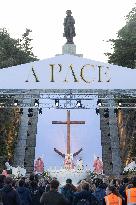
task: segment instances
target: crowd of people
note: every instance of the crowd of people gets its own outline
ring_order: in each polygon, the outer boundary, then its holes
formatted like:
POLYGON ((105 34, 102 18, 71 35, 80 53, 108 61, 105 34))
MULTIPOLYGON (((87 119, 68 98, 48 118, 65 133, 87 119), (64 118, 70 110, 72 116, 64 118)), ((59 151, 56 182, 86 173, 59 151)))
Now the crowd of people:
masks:
POLYGON ((79 182, 77 186, 74 186, 71 179, 67 179, 65 186, 60 186, 59 181, 55 178, 51 179, 50 177, 43 177, 36 175, 32 174, 27 178, 23 177, 19 179, 14 179, 9 176, 0 175, 0 205, 42 205, 40 204, 47 205, 136 205, 136 177, 130 178, 132 179, 125 178, 121 180, 113 179, 104 179, 96 178, 83 180, 79 182))

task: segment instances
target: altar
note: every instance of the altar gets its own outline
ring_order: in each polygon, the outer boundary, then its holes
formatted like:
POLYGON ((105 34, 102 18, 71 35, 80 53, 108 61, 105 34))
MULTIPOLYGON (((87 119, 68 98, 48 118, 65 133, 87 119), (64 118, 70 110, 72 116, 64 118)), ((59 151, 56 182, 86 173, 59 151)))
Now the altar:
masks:
POLYGON ((68 170, 63 168, 59 169, 53 168, 55 169, 48 169, 48 172, 51 177, 54 178, 54 177, 57 178, 60 183, 61 187, 62 186, 66 184, 66 180, 69 178, 71 179, 73 184, 76 185, 77 185, 79 181, 85 179, 87 177, 88 173, 88 171, 84 169, 82 170, 73 169, 69 170, 71 169, 68 170))

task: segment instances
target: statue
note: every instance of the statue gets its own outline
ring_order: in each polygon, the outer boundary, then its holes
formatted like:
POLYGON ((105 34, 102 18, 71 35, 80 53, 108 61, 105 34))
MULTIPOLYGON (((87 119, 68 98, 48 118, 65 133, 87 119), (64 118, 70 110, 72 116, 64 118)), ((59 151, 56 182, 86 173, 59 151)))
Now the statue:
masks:
POLYGON ((102 174, 103 168, 103 164, 101 160, 100 160, 98 156, 96 160, 95 160, 93 165, 94 169, 94 173, 98 174, 102 174))
POLYGON ((83 160, 80 158, 78 161, 77 159, 76 168, 81 171, 81 169, 82 171, 84 167, 83 166, 83 160))
POLYGON ((68 170, 74 169, 73 168, 73 160, 72 162, 73 157, 72 154, 66 154, 64 162, 64 168, 68 170))
POLYGON ((34 170, 36 173, 37 174, 42 174, 44 171, 44 163, 41 158, 40 156, 36 161, 35 163, 34 170))
POLYGON ((67 44, 74 44, 73 40, 73 36, 74 38, 76 36, 74 24, 75 24, 75 21, 72 15, 71 17, 71 13, 72 14, 71 10, 67 10, 66 13, 67 15, 65 19, 64 20, 64 32, 63 36, 66 37, 67 41, 67 44))

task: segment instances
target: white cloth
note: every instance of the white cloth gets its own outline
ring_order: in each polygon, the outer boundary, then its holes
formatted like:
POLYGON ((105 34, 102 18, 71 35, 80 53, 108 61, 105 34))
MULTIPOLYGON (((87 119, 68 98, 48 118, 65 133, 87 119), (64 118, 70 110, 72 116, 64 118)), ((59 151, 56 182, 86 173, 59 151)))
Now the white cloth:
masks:
POLYGON ((135 161, 133 161, 127 165, 124 169, 124 171, 132 170, 136 168, 136 164, 135 161))

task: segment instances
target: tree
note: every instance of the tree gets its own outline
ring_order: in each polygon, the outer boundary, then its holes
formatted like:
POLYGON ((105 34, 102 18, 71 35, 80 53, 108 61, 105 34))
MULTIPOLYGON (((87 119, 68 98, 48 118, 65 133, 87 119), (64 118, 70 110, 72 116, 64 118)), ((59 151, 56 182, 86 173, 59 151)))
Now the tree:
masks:
POLYGON ((106 53, 109 59, 108 58, 108 62, 126 67, 135 68, 136 66, 136 7, 134 7, 129 13, 126 17, 126 25, 118 31, 118 34, 117 39, 110 39, 109 42, 111 42, 113 47, 114 51, 111 55, 111 53, 106 53))
MULTIPOLYGON (((1 28, 3 29, 0 29, 0 68, 8 67, 13 66, 38 60, 34 55, 32 51, 31 43, 32 39, 29 36, 31 32, 31 30, 30 29, 26 29, 25 33, 23 34, 21 39, 17 39, 11 38, 9 33, 8 32, 5 28, 1 28)), ((0 173, 4 166, 5 161, 10 160, 13 162, 15 144, 17 141, 18 134, 20 122, 20 117, 18 109, 10 108, 5 108, 7 109, 0 107, 0 173)), ((0 98, 0 103, 4 103, 4 105, 7 101, 9 104, 9 98, 3 100, 3 97, 0 98)))
POLYGON ((31 31, 30 29, 26 29, 26 32, 23 34, 21 39, 17 39, 11 38, 9 33, 8 32, 5 28, 1 28, 3 29, 0 29, 0 68, 8 67, 13 66, 30 62, 37 60, 38 60, 36 56, 33 54, 31 45, 30 45, 32 40, 29 36, 31 31))

